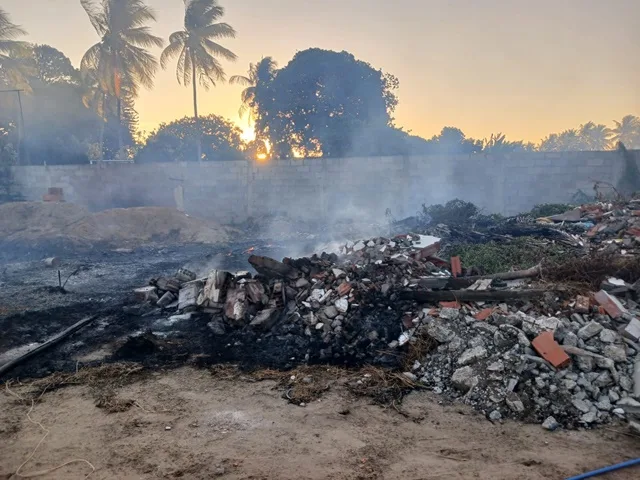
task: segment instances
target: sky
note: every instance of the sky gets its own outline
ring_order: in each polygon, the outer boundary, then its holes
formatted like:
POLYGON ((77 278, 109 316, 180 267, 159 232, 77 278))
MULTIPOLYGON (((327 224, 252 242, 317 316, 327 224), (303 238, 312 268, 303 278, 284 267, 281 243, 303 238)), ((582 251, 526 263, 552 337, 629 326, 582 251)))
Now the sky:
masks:
MULTIPOLYGON (((358 58, 400 78, 399 103, 395 116, 397 125, 426 138, 438 133, 444 125, 460 127, 469 137, 484 138, 500 131, 512 140, 538 141, 545 136, 592 120, 610 125, 628 113, 640 115, 640 0, 345 0, 219 0, 226 9, 224 20, 237 30, 237 38, 221 41, 239 56, 235 63, 225 62, 226 75, 245 74, 250 63, 272 55, 282 67, 299 51, 312 47, 351 52, 358 58)), ((77 67, 84 52, 99 40, 78 0, 2 0, 2 6, 15 22, 30 32, 25 40, 50 45, 63 51, 77 67)), ((142 92, 137 102, 141 130, 152 131, 157 125, 193 113, 191 90, 176 83, 175 62, 170 69, 158 72, 153 90, 142 92)), ((241 87, 222 84, 199 95, 199 114, 217 113, 236 122, 248 131, 247 121, 238 119, 241 87)), ((164 38, 183 27, 184 0, 147 0, 159 19, 152 27, 155 34, 164 38)))

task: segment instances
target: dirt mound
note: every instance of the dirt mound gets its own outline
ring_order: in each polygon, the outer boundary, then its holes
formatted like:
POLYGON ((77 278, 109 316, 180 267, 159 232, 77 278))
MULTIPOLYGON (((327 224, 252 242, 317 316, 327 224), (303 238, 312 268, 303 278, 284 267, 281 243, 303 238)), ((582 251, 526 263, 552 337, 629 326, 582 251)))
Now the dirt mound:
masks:
POLYGON ((108 210, 96 213, 92 213, 77 205, 65 203, 50 203, 21 202, 0 205, 0 241, 36 241, 63 238, 73 242, 104 242, 121 246, 152 242, 189 243, 225 243, 229 241, 229 230, 213 222, 191 217, 174 209, 163 207, 144 207, 108 210))

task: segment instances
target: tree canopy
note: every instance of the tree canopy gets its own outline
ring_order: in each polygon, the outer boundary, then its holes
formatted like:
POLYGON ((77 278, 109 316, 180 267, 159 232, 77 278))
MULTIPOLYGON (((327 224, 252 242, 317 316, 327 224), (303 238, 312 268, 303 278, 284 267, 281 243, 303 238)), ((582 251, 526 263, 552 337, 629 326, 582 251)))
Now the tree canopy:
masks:
POLYGON ((298 156, 342 156, 351 154, 359 136, 366 135, 369 130, 390 126, 393 112, 397 104, 397 98, 394 92, 398 85, 397 80, 346 52, 335 52, 314 48, 297 53, 289 63, 272 77, 256 87, 255 95, 262 100, 254 105, 257 110, 256 135, 260 138, 268 138, 276 154, 281 157, 298 156))
POLYGON ((188 117, 166 124, 161 124, 159 128, 152 133, 144 145, 137 154, 136 161, 147 163, 153 162, 192 161, 197 161, 198 143, 201 139, 203 161, 244 159, 243 144, 241 137, 241 131, 235 124, 216 115, 210 115, 205 117, 188 117))

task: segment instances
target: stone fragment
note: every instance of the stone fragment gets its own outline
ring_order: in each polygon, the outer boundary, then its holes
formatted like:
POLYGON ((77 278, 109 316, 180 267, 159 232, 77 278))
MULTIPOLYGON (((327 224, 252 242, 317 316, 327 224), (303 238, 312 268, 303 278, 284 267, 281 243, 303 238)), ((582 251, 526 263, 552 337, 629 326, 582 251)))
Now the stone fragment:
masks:
POLYGON ((492 363, 487 366, 487 370, 493 372, 500 372, 504 371, 504 363, 500 360, 497 361, 492 363))
POLYGON ((443 319, 452 320, 454 320, 458 318, 460 314, 459 310, 455 308, 441 308, 439 313, 439 317, 443 319))
POLYGON ((166 307, 172 303, 177 299, 176 295, 171 292, 165 292, 163 296, 158 300, 156 304, 160 307, 162 308, 166 307))
POLYGON ((599 337, 600 341, 607 344, 614 343, 618 337, 617 333, 611 330, 607 329, 604 329, 600 332, 599 337))
POLYGON ((632 318, 628 325, 624 329, 622 333, 626 338, 636 342, 640 341, 640 321, 636 318, 632 318))
POLYGON ((549 431, 553 431, 557 430, 560 426, 559 424, 553 416, 549 416, 542 424, 542 427, 549 431))
POLYGON ((266 331, 271 329, 275 324, 279 318, 280 310, 276 308, 267 308, 259 312, 251 322, 249 326, 266 331))
POLYGON ((338 316, 339 312, 335 306, 328 306, 324 308, 323 312, 326 317, 330 319, 334 319, 338 316))
POLYGON ((179 292, 178 303, 179 301, 178 309, 183 310, 189 308, 195 308, 197 305, 197 300, 201 290, 202 286, 201 282, 194 281, 194 282, 185 283, 182 287, 179 292))
POLYGON ((522 326, 522 330, 527 334, 532 336, 536 336, 540 334, 545 331, 554 332, 561 324, 560 320, 554 317, 542 317, 536 318, 527 316, 523 320, 522 326))
POLYGON ((616 345, 607 345, 603 350, 603 355, 617 363, 626 362, 627 358, 626 352, 626 348, 616 345))
POLYGON ((576 364, 579 370, 583 372, 592 372, 594 368, 595 363, 595 359, 593 357, 581 356, 576 356, 575 359, 576 364))
POLYGON ((583 423, 588 424, 594 423, 597 419, 597 411, 589 411, 580 417, 580 421, 583 423))
POLYGON ((583 340, 587 340, 597 335, 602 331, 604 327, 600 324, 594 321, 592 321, 583 327, 578 331, 578 337, 583 340))
POLYGON ((447 343, 455 338, 455 333, 449 328, 445 325, 444 321, 439 319, 435 319, 427 325, 426 333, 440 343, 447 343))
POLYGON ((457 364, 464 366, 472 364, 488 356, 488 352, 483 346, 478 346, 465 351, 458 359, 457 364))
POLYGON ((305 277, 298 279, 295 284, 295 287, 299 289, 306 287, 309 285, 309 282, 305 277))
POLYGON ((494 422, 500 421, 502 418, 502 417, 501 413, 497 410, 493 410, 489 415, 489 419, 494 422))
POLYGON ((604 372, 600 373, 597 378, 593 381, 593 385, 601 388, 606 387, 614 383, 610 373, 607 371, 604 372))
POLYGON ((343 314, 348 312, 349 307, 349 303, 347 299, 345 298, 341 298, 337 300, 336 300, 334 305, 338 311, 338 312, 343 314))
POLYGON ((578 410, 583 413, 585 413, 589 412, 591 407, 590 406, 586 401, 577 399, 573 399, 572 402, 573 406, 578 410))
POLYGON ((578 345, 578 337, 575 333, 571 332, 567 332, 564 338, 562 343, 563 345, 568 346, 577 347, 578 345))
POLYGON ((523 403, 518 395, 513 392, 507 394, 505 401, 507 405, 512 411, 516 413, 520 413, 524 412, 525 408, 523 403))
POLYGON ((473 368, 469 366, 465 366, 456 370, 453 374, 451 378, 452 385, 457 389, 465 393, 478 383, 478 378, 474 374, 473 368))

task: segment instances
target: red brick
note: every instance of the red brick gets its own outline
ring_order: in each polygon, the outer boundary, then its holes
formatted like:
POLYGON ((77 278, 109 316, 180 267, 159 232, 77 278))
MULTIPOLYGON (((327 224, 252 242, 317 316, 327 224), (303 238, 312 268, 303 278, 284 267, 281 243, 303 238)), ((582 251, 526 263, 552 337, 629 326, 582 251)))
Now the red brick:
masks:
POLYGON ((493 313, 494 309, 492 308, 486 308, 477 313, 474 317, 475 319, 479 321, 483 321, 485 320, 493 313))
POLYGON ((594 295, 595 300, 599 305, 603 307, 607 314, 613 318, 617 318, 621 317, 623 313, 626 313, 626 309, 619 302, 619 301, 610 295, 606 291, 602 290, 594 295))
POLYGON ((557 368, 563 368, 569 364, 571 360, 567 354, 555 340, 552 332, 547 331, 541 334, 533 340, 532 345, 539 355, 557 368))
POLYGON ((455 257, 451 257, 451 272, 453 277, 456 278, 462 274, 461 260, 459 256, 453 256, 455 257))
POLYGON ((352 285, 348 282, 344 282, 338 287, 337 292, 340 297, 347 295, 352 289, 352 285))

